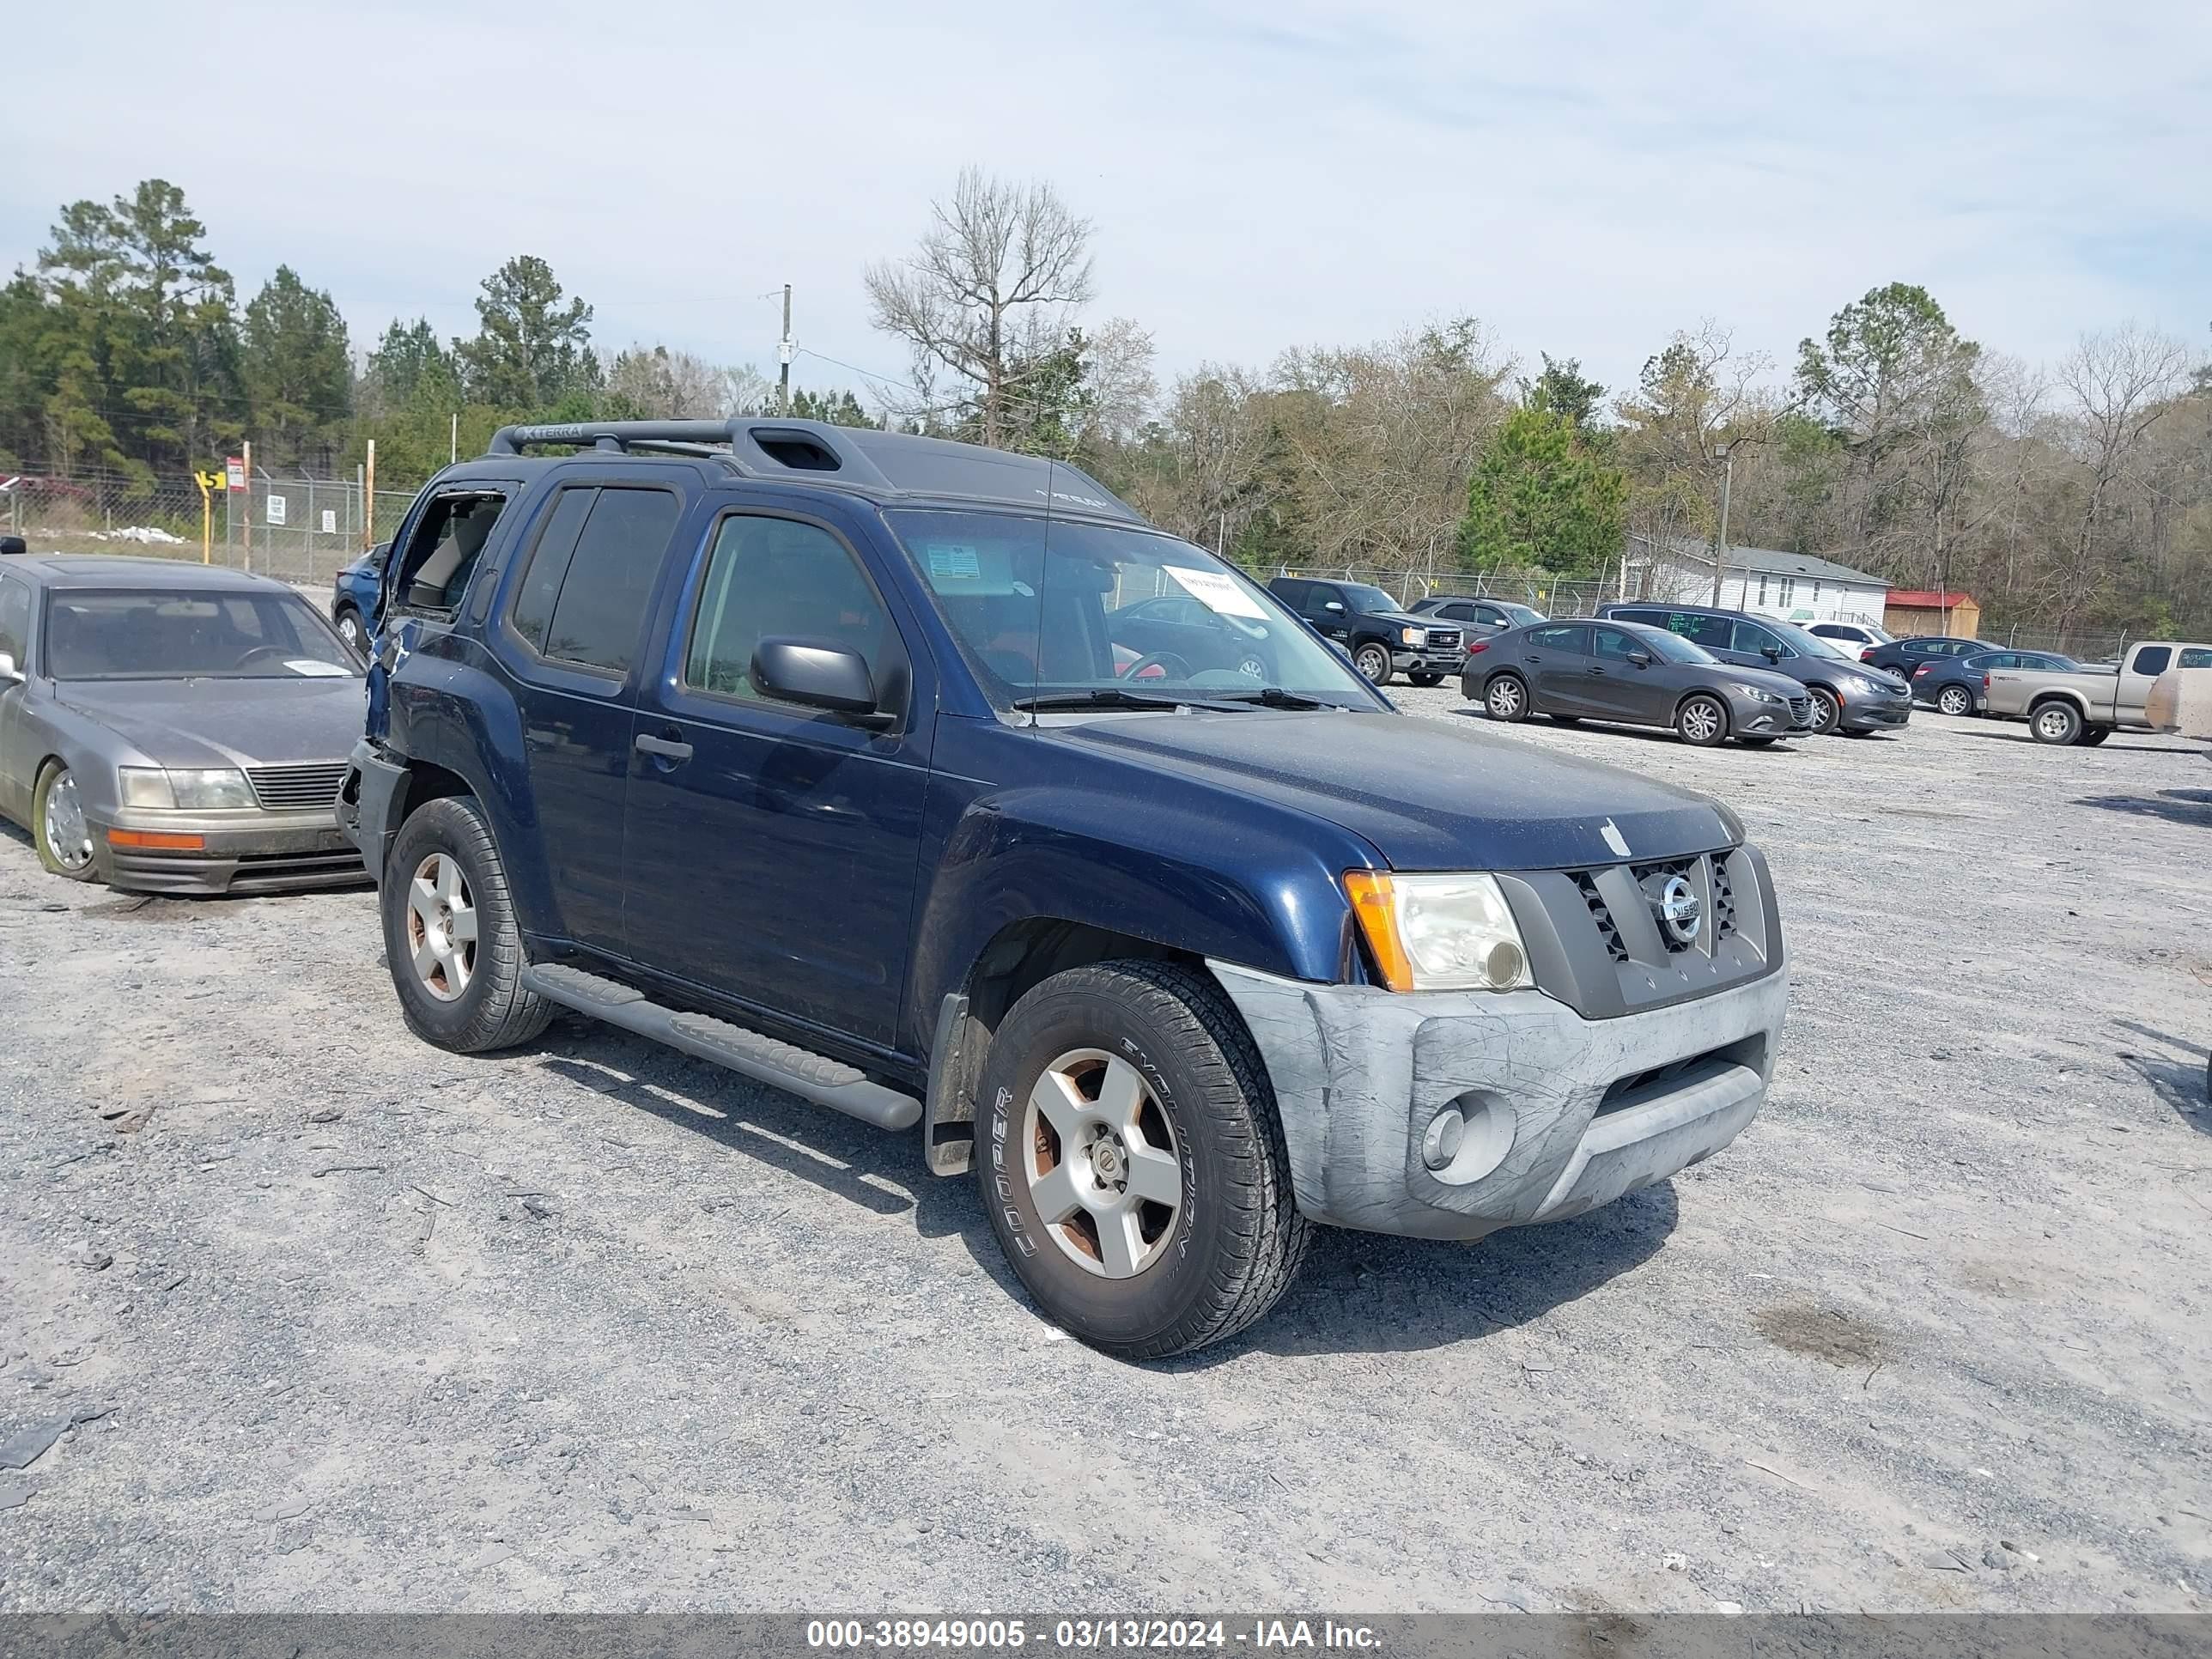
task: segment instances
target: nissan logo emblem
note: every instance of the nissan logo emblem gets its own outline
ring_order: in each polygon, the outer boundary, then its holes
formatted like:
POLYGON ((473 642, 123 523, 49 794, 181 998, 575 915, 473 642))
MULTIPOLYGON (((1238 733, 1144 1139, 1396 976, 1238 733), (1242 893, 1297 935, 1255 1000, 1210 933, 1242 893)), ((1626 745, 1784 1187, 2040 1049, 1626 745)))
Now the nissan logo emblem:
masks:
POLYGON ((1660 925, 1677 945, 1686 945, 1694 943, 1698 934, 1702 915, 1702 902, 1688 880, 1678 874, 1668 877, 1654 901, 1654 908, 1660 925))

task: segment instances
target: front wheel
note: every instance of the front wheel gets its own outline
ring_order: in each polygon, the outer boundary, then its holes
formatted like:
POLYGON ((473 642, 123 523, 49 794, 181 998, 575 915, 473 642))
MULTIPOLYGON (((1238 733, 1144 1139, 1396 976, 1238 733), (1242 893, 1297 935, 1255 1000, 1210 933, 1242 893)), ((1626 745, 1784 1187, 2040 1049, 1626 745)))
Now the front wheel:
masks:
POLYGON ((1032 988, 1004 1018, 990 1045, 982 1080, 984 1153, 976 1162, 983 1204, 1012 1267, 1047 1317, 1088 1344, 1121 1358, 1145 1360, 1189 1351, 1226 1338, 1263 1316, 1287 1289, 1303 1259, 1311 1230, 1295 1206, 1286 1149, 1263 1065, 1236 1011, 1206 974, 1176 963, 1130 959, 1070 969, 1032 988))
POLYGON ((1392 678, 1392 665, 1389 653, 1380 645, 1370 643, 1360 646, 1353 653, 1354 665, 1365 679, 1377 686, 1386 685, 1392 678))
POLYGON ((1840 702, 1836 694, 1825 687, 1814 686, 1808 689, 1815 718, 1814 729, 1820 734, 1833 734, 1840 726, 1842 715, 1840 702))
POLYGON ((520 985, 524 949, 502 861, 478 803, 465 797, 432 799, 409 817, 398 836, 380 883, 380 899, 388 964, 408 1026, 423 1039, 455 1053, 475 1054, 514 1046, 538 1035, 552 1018, 551 1006, 520 985))
POLYGON ((1494 720, 1511 723, 1524 720, 1529 711, 1529 697, 1526 685, 1516 674, 1504 673, 1495 677, 1486 688, 1485 701, 1487 712, 1494 720))
POLYGON ((1688 744, 1702 748, 1716 746, 1728 736, 1729 719, 1725 707, 1717 698, 1705 694, 1696 694, 1684 700, 1678 710, 1674 724, 1680 738, 1688 744))
POLYGON ((2033 712, 2030 718, 2030 734, 2035 741, 2056 746, 2071 745, 2081 738, 2084 723, 2078 711, 2070 703, 2057 702, 2045 704, 2033 712))
POLYGON ((66 765, 53 761, 40 772, 34 787, 32 818, 36 850, 42 867, 49 873, 79 882, 90 882, 95 876, 94 837, 75 776, 66 765))
POLYGON ((1422 671, 1408 672, 1408 678, 1411 684, 1418 687, 1432 687, 1440 683, 1444 677, 1441 672, 1422 671))

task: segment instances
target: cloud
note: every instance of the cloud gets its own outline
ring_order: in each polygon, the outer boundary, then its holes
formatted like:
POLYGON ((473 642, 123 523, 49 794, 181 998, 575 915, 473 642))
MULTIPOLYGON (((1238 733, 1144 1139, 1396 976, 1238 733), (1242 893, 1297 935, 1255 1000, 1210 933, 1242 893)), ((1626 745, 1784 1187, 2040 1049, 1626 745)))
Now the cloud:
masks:
MULTIPOLYGON (((801 343, 830 356, 899 375, 903 356, 866 326, 861 266, 908 246, 962 163, 1048 178, 1097 223, 1101 308, 1151 326, 1170 372, 1207 358, 1264 362, 1289 344, 1370 339, 1429 317, 1473 312, 1523 356, 1571 354, 1616 386, 1674 329, 1711 314, 1782 362, 1844 301, 1893 278, 1925 283, 1969 334, 2033 358, 2057 356, 2080 330, 2135 315, 2198 338, 2212 203, 2201 181, 2212 135, 2212 22, 2197 5, 1866 4, 1843 10, 1688 3, 1663 9, 1382 3, 1346 10, 1297 0, 1218 0, 1074 9, 995 0, 927 9, 873 3, 622 15, 563 1, 531 10, 374 0, 338 11, 242 0, 189 32, 149 0, 120 0, 94 13, 47 7, 16 21, 10 45, 40 72, 11 80, 0 137, 17 161, 0 181, 0 258, 28 261, 62 200, 112 194, 152 173, 180 183, 246 287, 283 260, 338 295, 362 343, 393 315, 428 314, 447 334, 467 330, 477 280, 514 252, 538 252, 595 307, 604 343, 660 339, 729 361, 772 362, 781 283, 794 283, 801 343)), ((802 359, 802 380, 853 378, 802 359)))

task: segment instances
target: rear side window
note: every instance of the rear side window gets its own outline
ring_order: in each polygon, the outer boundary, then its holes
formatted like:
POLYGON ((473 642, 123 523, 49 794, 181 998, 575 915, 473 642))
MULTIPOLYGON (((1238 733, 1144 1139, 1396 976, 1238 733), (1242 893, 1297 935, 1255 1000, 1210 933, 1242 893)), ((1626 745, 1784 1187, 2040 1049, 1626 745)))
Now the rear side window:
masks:
POLYGON ((1525 635, 1528 645, 1537 648, 1555 650, 1571 654, 1588 654, 1587 629, 1571 626, 1540 628, 1525 635))
MULTIPOLYGON (((1731 649, 1729 623, 1727 619, 1697 613, 1669 612, 1662 618, 1656 613, 1651 613, 1651 620, 1710 650, 1723 651, 1731 649)), ((1638 617, 1626 619, 1643 620, 1638 617)))
POLYGON ((619 674, 627 672, 635 656, 645 609, 680 514, 680 500, 669 491, 651 489, 603 488, 563 490, 518 590, 511 618, 516 631, 545 657, 619 674))
MULTIPOLYGON (((1667 626, 1666 614, 1656 611, 1640 609, 1613 610, 1610 614, 1618 620, 1658 626, 1667 626)), ((1684 632, 1684 629, 1677 628, 1672 631, 1684 632)))
POLYGON ((0 576, 0 652, 12 658, 19 670, 28 672, 25 658, 30 609, 30 588, 20 580, 0 576))
POLYGON ((2172 653, 2171 647, 2157 646, 2139 649, 2131 672, 2140 675, 2154 676, 2164 672, 2172 659, 2172 653))
POLYGON ((2179 666, 2184 669, 2212 667, 2212 649, 2197 647, 2194 648, 2185 648, 2180 654, 2179 666))
POLYGON ((436 497, 428 504, 410 538, 401 570, 400 603, 414 608, 449 611, 458 607, 494 528, 507 504, 505 495, 494 492, 453 491, 436 497))

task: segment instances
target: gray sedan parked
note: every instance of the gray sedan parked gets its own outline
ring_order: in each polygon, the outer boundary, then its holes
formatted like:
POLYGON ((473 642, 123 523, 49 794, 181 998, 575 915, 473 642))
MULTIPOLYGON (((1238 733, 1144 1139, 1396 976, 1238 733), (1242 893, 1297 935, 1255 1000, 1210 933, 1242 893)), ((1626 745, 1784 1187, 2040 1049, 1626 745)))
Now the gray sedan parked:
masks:
POLYGON ((1462 696, 1482 703, 1492 718, 1515 722, 1536 711, 1566 724, 1583 718, 1673 727, 1686 744, 1711 747, 1731 737, 1754 747, 1814 728, 1815 712, 1802 684, 1778 673, 1721 663, 1702 647, 1666 629, 1626 623, 1549 623, 1471 642, 1462 672, 1462 696))
POLYGON ((332 808, 365 714, 362 670, 329 625, 289 586, 266 579, 163 560, 57 556, 13 558, 0 571, 0 813, 28 829, 43 866, 55 875, 155 891, 242 892, 344 884, 365 878, 359 855, 337 830, 332 808))

